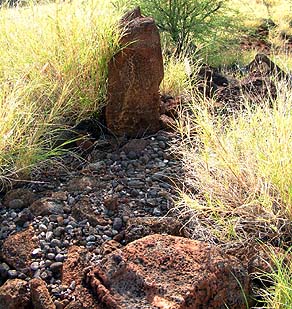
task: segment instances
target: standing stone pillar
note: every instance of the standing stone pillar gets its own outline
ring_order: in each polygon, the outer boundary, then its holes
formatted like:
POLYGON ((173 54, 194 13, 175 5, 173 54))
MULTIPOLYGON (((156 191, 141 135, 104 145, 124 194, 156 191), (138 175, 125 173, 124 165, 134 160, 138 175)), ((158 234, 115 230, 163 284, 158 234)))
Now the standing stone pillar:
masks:
POLYGON ((160 40, 158 29, 153 19, 149 17, 142 17, 140 9, 136 8, 124 16, 121 21, 121 25, 125 30, 124 34, 121 39, 121 45, 125 47, 113 57, 109 64, 107 98, 107 105, 105 109, 106 124, 109 130, 115 135, 120 136, 136 137, 155 132, 160 129, 159 116, 160 99, 159 92, 159 86, 163 78, 163 63, 160 40))

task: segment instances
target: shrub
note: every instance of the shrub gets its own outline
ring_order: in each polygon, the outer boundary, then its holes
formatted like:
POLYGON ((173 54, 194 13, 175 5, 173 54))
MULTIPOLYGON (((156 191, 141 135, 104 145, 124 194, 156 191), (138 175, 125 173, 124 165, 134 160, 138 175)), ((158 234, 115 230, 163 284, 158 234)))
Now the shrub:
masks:
POLYGON ((198 44, 208 44, 214 41, 215 36, 218 43, 220 37, 233 29, 234 29, 234 20, 230 13, 231 11, 229 7, 229 14, 226 14, 226 5, 228 1, 214 0, 172 0, 168 1, 164 0, 136 0, 136 4, 140 5, 143 13, 154 17, 159 28, 162 32, 167 34, 176 48, 175 54, 178 56, 190 46, 195 46, 198 44))

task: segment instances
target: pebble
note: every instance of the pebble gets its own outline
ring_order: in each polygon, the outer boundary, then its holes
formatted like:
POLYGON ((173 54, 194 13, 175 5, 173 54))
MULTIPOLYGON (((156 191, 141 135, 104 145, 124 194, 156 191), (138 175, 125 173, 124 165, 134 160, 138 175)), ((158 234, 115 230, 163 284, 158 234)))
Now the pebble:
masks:
POLYGON ((14 279, 17 278, 18 274, 19 273, 15 270, 8 270, 8 276, 10 279, 14 279))
POLYGON ((48 228, 47 227, 45 224, 40 224, 39 226, 39 230, 42 232, 46 232, 48 228))
POLYGON ((62 262, 55 262, 50 265, 50 269, 53 273, 57 273, 61 271, 63 264, 62 262))
POLYGON ((42 249, 41 248, 37 248, 33 250, 31 255, 32 255, 33 258, 36 258, 41 256, 42 254, 42 249))
POLYGON ((49 260, 54 260, 55 258, 55 254, 53 253, 49 253, 48 252, 47 257, 49 260))
POLYGON ((55 257, 55 260, 58 262, 63 262, 65 258, 64 259, 64 255, 59 253, 59 255, 58 253, 55 257))
POLYGON ((33 262, 32 264, 31 262, 30 269, 33 271, 37 271, 39 268, 39 262, 33 262))
POLYGON ((123 222, 121 218, 117 217, 115 219, 114 217, 113 224, 113 229, 119 231, 120 231, 123 225, 123 222))

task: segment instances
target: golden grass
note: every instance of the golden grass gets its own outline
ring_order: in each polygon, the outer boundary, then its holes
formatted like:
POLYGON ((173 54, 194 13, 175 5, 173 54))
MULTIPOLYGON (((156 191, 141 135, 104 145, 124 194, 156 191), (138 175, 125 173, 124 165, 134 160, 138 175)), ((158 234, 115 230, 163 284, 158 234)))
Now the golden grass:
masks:
POLYGON ((75 1, 32 5, 25 7, 9 8, 1 7, 0 12, 0 81, 1 85, 0 96, 0 178, 6 176, 15 174, 19 170, 24 168, 49 155, 48 149, 49 145, 44 143, 56 127, 84 117, 91 113, 99 110, 104 101, 107 73, 107 63, 114 53, 120 48, 118 43, 120 34, 116 24, 121 15, 121 9, 114 6, 114 2, 121 3, 121 1, 113 1, 94 0, 85 2, 75 1))
POLYGON ((241 240, 249 237, 261 239, 267 237, 272 241, 278 237, 279 243, 286 235, 285 225, 289 226, 292 216, 292 92, 287 85, 279 85, 279 96, 273 107, 269 109, 268 104, 264 107, 247 108, 244 112, 231 119, 227 125, 210 113, 206 102, 199 104, 197 97, 190 106, 191 115, 196 115, 182 118, 179 129, 183 138, 183 142, 180 148, 188 179, 188 184, 199 191, 201 195, 188 194, 188 192, 182 192, 180 206, 188 206, 194 211, 194 215, 202 220, 220 241, 241 240))

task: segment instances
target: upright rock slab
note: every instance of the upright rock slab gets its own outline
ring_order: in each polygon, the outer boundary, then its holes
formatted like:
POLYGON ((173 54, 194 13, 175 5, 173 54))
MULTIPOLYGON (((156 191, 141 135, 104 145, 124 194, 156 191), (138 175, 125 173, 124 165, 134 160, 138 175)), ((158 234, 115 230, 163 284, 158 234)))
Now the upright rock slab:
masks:
POLYGON ((157 28, 153 19, 149 17, 142 17, 140 9, 136 8, 124 16, 121 21, 121 27, 125 29, 125 33, 121 39, 121 45, 125 47, 116 54, 109 64, 108 85, 108 94, 107 105, 105 109, 106 124, 109 130, 114 134, 118 136, 124 136, 135 137, 140 136, 146 133, 155 133, 160 127, 159 119, 160 115, 159 111, 160 105, 159 86, 163 78, 163 63, 159 33, 157 28))

